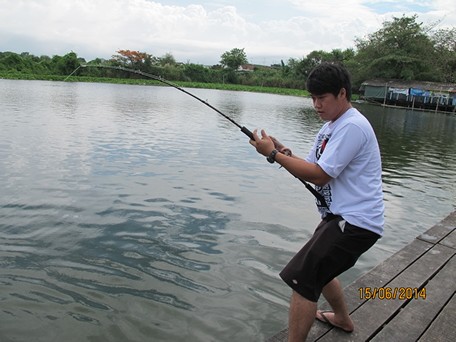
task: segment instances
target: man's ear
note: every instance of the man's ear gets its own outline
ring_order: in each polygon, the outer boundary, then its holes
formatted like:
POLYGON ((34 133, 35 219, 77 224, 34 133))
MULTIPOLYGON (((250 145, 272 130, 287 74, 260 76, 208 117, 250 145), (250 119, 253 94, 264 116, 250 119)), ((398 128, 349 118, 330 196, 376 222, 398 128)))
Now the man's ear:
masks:
POLYGON ((347 96, 347 92, 345 88, 341 88, 339 94, 340 97, 342 98, 346 98, 347 96))

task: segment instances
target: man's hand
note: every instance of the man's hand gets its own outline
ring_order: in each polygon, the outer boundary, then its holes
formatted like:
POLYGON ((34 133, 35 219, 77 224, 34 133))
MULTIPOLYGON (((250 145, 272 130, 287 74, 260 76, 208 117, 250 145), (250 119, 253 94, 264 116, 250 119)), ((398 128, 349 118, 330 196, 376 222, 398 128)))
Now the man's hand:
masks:
POLYGON ((249 141, 251 145, 255 147, 258 153, 259 153, 267 157, 268 157, 275 148, 275 145, 272 139, 268 136, 264 130, 261 130, 261 138, 259 137, 257 133, 257 129, 253 130, 253 135, 254 139, 249 141))
POLYGON ((288 156, 292 156, 292 154, 291 149, 290 149, 286 147, 279 141, 274 137, 273 136, 269 136, 273 142, 275 147, 279 152, 284 154, 288 156))

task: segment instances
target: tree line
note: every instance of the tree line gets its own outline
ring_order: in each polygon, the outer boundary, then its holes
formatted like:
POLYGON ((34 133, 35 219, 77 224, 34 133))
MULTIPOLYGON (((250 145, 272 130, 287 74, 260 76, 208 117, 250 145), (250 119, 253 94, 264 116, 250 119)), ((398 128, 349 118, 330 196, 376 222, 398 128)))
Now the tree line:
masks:
MULTIPOLYGON (((171 53, 158 57, 146 52, 127 50, 120 50, 108 60, 98 58, 88 61, 71 52, 63 56, 35 56, 29 53, 0 52, 0 76, 7 77, 13 75, 54 75, 67 76, 82 64, 118 66, 132 68, 163 77, 167 80, 209 83, 220 83, 301 89, 305 89, 305 81, 311 69, 322 62, 343 63, 352 74, 354 90, 358 89, 361 83, 368 79, 392 79, 456 83, 456 28, 435 30, 437 23, 429 26, 417 22, 417 15, 407 16, 403 15, 384 22, 381 29, 367 36, 355 40, 355 49, 334 49, 329 52, 320 50, 313 51, 303 58, 294 58, 269 66, 255 65, 251 71, 240 70, 239 66, 248 64, 248 58, 244 49, 237 48, 227 51, 221 55, 219 64, 208 67, 200 64, 178 62, 171 53)), ((125 78, 139 77, 137 75, 110 69, 94 68, 82 68, 76 72, 78 76, 125 78)))

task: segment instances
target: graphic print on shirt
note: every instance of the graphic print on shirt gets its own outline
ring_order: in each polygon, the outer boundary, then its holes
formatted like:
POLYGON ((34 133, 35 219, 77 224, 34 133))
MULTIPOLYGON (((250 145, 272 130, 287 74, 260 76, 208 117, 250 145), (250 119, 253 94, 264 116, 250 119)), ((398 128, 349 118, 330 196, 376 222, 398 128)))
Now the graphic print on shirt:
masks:
MULTIPOLYGON (((327 134, 320 134, 317 139, 317 148, 315 152, 316 154, 316 159, 319 160, 324 151, 329 140, 331 136, 331 133, 327 134)), ((328 206, 329 207, 332 202, 332 198, 331 185, 327 184, 323 187, 315 185, 315 190, 323 196, 328 206)), ((319 210, 321 214, 330 213, 328 208, 324 207, 321 202, 317 200, 318 211, 319 210)))

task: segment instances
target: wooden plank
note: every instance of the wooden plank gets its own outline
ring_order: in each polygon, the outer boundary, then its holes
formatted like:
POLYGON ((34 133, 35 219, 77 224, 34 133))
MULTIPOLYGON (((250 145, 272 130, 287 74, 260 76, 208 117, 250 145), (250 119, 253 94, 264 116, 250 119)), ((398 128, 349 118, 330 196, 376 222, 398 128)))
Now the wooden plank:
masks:
MULTIPOLYGON (((318 341, 366 341, 372 336, 378 326, 380 327, 391 319, 401 308, 407 302, 398 298, 394 299, 380 299, 378 298, 367 301, 351 315, 352 318, 355 323, 355 330, 352 334, 347 334, 338 329, 332 329, 318 341)), ((434 273, 444 265, 454 254, 454 250, 445 246, 437 245, 406 269, 401 274, 385 285, 391 289, 400 288, 419 288, 425 285, 430 278, 434 276, 434 273)), ((374 285, 369 286, 373 289, 374 285)))
POLYGON ((452 342, 456 341, 456 331, 455 327, 456 313, 456 296, 453 295, 452 299, 449 302, 443 309, 440 313, 436 319, 429 328, 417 342, 452 342))
POLYGON ((284 342, 288 341, 288 328, 286 328, 267 340, 267 342, 284 342))
POLYGON ((437 243, 446 236, 453 230, 456 228, 456 211, 449 215, 443 220, 429 229, 429 230, 417 237, 418 239, 432 243, 437 243))
POLYGON ((451 227, 456 228, 456 211, 455 211, 451 213, 443 220, 442 219, 442 223, 448 226, 453 226, 451 227))
MULTIPOLYGON (((452 257, 450 261, 425 285, 426 293, 425 299, 419 298, 411 300, 391 321, 387 323, 386 327, 379 332, 372 340, 376 342, 391 341, 415 341, 419 338, 445 305, 451 298, 456 290, 456 257, 452 257), (415 322, 419 322, 419 324, 412 324, 415 322)), ((453 311, 453 322, 456 316, 453 311)), ((408 293, 413 296, 413 293, 408 293)))
POLYGON ((456 249, 456 229, 454 229, 451 233, 441 240, 440 240, 439 244, 456 249))

